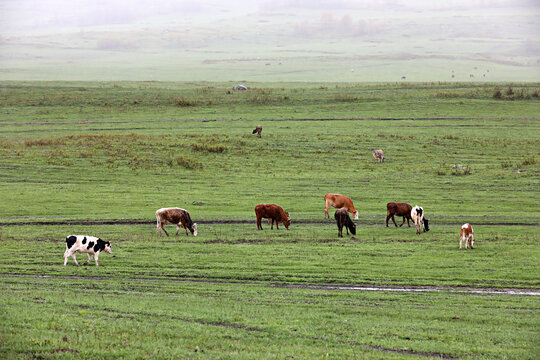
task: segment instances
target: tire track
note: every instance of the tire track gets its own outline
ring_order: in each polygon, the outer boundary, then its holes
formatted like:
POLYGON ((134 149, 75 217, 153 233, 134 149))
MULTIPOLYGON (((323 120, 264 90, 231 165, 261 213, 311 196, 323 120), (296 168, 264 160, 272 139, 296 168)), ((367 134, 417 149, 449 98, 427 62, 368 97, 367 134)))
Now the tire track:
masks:
MULTIPOLYGON (((169 276, 165 278, 131 277, 123 277, 120 279, 124 281, 159 282, 171 282, 198 283, 232 285, 242 285, 259 286, 280 288, 312 290, 333 291, 372 292, 390 292, 413 293, 449 293, 469 295, 499 295, 522 296, 540 296, 540 289, 504 288, 485 288, 463 287, 437 286, 406 286, 362 285, 356 285, 352 286, 344 285, 316 284, 281 283, 247 282, 239 282, 223 280, 216 280, 173 277, 169 276)), ((119 279, 97 276, 63 275, 54 274, 46 275, 12 273, 0 273, 0 276, 23 277, 68 279, 106 281, 119 279)))

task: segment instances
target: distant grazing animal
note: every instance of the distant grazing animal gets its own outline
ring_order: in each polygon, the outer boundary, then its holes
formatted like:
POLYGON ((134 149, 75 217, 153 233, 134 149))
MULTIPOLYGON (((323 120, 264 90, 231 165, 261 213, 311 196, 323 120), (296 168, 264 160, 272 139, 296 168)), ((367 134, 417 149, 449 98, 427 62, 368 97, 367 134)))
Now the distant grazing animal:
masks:
POLYGON ((474 243, 474 236, 472 227, 468 222, 461 227, 460 238, 460 244, 459 248, 461 251, 462 247, 462 243, 464 240, 465 244, 465 249, 467 249, 469 245, 471 249, 473 249, 474 243))
POLYGON ((175 235, 178 235, 181 226, 184 228, 186 235, 189 235, 188 230, 195 236, 197 236, 197 224, 192 221, 188 212, 184 209, 176 207, 170 208, 162 208, 156 211, 157 225, 157 230, 159 231, 159 235, 162 236, 161 230, 163 230, 168 237, 169 235, 165 229, 165 224, 167 223, 174 224, 178 227, 175 235))
POLYGON ((263 230, 261 223, 262 218, 266 218, 272 221, 271 228, 272 230, 274 221, 276 222, 276 228, 279 229, 278 225, 281 220, 288 231, 290 224, 290 216, 288 212, 285 212, 281 206, 274 204, 260 204, 255 206, 255 212, 257 220, 257 230, 263 230))
POLYGON ((429 231, 429 227, 428 222, 429 220, 424 218, 424 213, 423 208, 419 206, 416 206, 412 208, 411 213, 411 217, 415 224, 416 228, 416 234, 420 234, 420 229, 421 225, 423 227, 423 231, 425 232, 429 231))
POLYGON ((111 245, 109 241, 104 241, 94 236, 78 235, 70 235, 66 237, 66 250, 64 254, 65 261, 64 262, 64 266, 66 266, 69 257, 72 257, 76 265, 79 266, 79 265, 76 259, 76 253, 88 253, 88 260, 83 265, 88 265, 93 256, 95 259, 96 266, 99 266, 98 262, 98 258, 101 251, 111 254, 111 245))
POLYGON ((406 203, 389 202, 387 204, 387 208, 386 227, 388 227, 388 222, 391 217, 396 227, 397 225, 394 217, 395 215, 403 217, 403 221, 400 227, 402 227, 406 219, 409 227, 410 227, 410 220, 412 220, 411 216, 412 206, 406 203))
POLYGON ((239 84, 235 86, 234 85, 233 90, 247 90, 247 87, 246 86, 242 84, 239 84))
POLYGON ((378 162, 376 161, 382 162, 386 161, 385 160, 384 154, 382 150, 372 150, 373 162, 378 162))
POLYGON ((262 130, 262 126, 261 125, 257 125, 255 129, 253 130, 252 134, 253 134, 257 133, 259 138, 261 137, 262 130))
POLYGON ((330 206, 339 209, 344 208, 354 216, 354 220, 359 218, 359 214, 356 210, 350 198, 344 195, 331 193, 329 193, 324 196, 325 202, 325 218, 329 218, 329 213, 328 211, 330 206))
POLYGON ((344 208, 343 208, 336 210, 336 211, 334 216, 337 224, 338 230, 338 237, 343 237, 342 232, 343 227, 345 227, 347 232, 347 236, 349 234, 349 230, 354 236, 356 233, 356 226, 349 216, 347 210, 344 208))

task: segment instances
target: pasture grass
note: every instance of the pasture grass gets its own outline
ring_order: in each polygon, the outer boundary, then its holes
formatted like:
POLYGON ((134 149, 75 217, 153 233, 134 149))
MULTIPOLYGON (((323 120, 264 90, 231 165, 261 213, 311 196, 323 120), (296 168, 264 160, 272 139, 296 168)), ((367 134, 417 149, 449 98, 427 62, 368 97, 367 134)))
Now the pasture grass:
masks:
MULTIPOLYGON (((1 82, 0 95, 0 356, 4 358, 246 358, 352 358, 373 359, 434 358, 534 359, 538 353, 539 308, 536 296, 480 295, 446 292, 410 293, 341 291, 308 286, 347 285, 460 288, 539 288, 538 201, 540 142, 538 84, 382 84, 270 83, 249 84, 248 92, 228 92, 233 83, 169 83, 1 82), (62 266, 67 234, 93 234, 112 242, 113 255, 101 254, 99 267, 62 266), (330 191, 349 195, 360 213, 357 236, 338 239, 334 220, 323 220, 324 194, 330 191), (159 237, 155 234, 155 209, 167 206, 184 206, 199 225, 199 236, 159 237), (386 202, 401 201, 424 206, 432 231, 417 236, 413 227, 385 228, 386 202), (281 204, 292 216, 291 229, 256 231, 254 205, 265 202, 281 204), (476 250, 458 251, 459 227, 469 221, 475 229, 476 250), (371 149, 384 149, 387 162, 372 164, 371 149), (263 126, 262 139, 250 134, 257 123, 263 126), (493 97, 496 87, 502 96, 493 97)), ((78 255, 81 264, 87 255, 78 255)))

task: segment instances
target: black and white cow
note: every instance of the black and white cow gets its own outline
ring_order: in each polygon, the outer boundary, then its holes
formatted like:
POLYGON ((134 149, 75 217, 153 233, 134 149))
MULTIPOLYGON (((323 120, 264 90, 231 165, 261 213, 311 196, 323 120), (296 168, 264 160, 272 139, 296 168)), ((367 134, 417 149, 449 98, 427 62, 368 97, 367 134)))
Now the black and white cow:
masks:
POLYGON ((422 207, 418 206, 414 206, 411 211, 411 217, 416 227, 416 234, 420 234, 420 228, 423 227, 423 231, 425 232, 429 231, 429 220, 425 218, 424 217, 424 212, 422 207))
POLYGON ((76 253, 88 253, 88 260, 83 265, 87 265, 93 257, 95 258, 96 266, 99 266, 98 262, 98 258, 101 251, 111 254, 111 245, 109 241, 104 241, 98 238, 93 236, 81 235, 70 235, 66 237, 66 250, 64 254, 65 261, 64 262, 64 266, 66 266, 69 257, 71 256, 78 267, 79 265, 76 259, 76 253))

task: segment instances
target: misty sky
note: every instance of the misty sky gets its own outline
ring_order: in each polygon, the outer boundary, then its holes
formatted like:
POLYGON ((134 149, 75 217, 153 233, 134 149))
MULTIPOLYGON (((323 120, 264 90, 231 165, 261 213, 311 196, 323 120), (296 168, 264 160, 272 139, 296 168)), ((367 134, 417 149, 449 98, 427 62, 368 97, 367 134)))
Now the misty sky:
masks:
POLYGON ((160 1, 148 0, 2 0, 0 4, 0 33, 4 35, 15 32, 37 33, 62 29, 115 25, 132 25, 152 23, 153 18, 167 16, 181 20, 196 17, 212 16, 217 13, 232 19, 240 19, 258 13, 286 11, 295 11, 300 19, 306 11, 312 17, 312 11, 327 12, 342 12, 350 10, 366 10, 366 16, 384 17, 384 10, 389 10, 388 14, 393 16, 393 12, 398 12, 404 16, 413 16, 426 12, 463 12, 475 10, 491 11, 495 9, 502 11, 509 8, 529 8, 535 10, 530 13, 530 19, 524 19, 538 22, 538 11, 540 7, 540 1, 536 0, 449 0, 445 1, 419 0, 268 0, 232 0, 222 1, 210 0, 188 1, 164 0, 160 1), (375 15, 375 11, 383 11, 375 15))
POLYGON ((169 79, 171 70, 186 69, 185 73, 175 72, 175 80, 192 80, 184 74, 191 72, 193 80, 235 77, 269 80, 349 79, 341 70, 353 71, 362 65, 367 71, 357 81, 387 81, 401 76, 398 72, 415 73, 418 80, 448 80, 447 67, 463 67, 462 76, 469 78, 471 63, 484 62, 486 70, 490 63, 500 67, 489 75, 478 74, 487 81, 521 79, 540 80, 540 0, 227 0, 190 1, 186 0, 0 0, 0 79, 41 79, 84 78, 93 79, 130 78, 139 73, 138 79, 169 79), (267 64, 284 64, 280 70, 270 67, 260 70, 258 61, 267 64), (462 63, 447 66, 449 61, 462 63), (81 70, 92 68, 94 73, 81 70))

